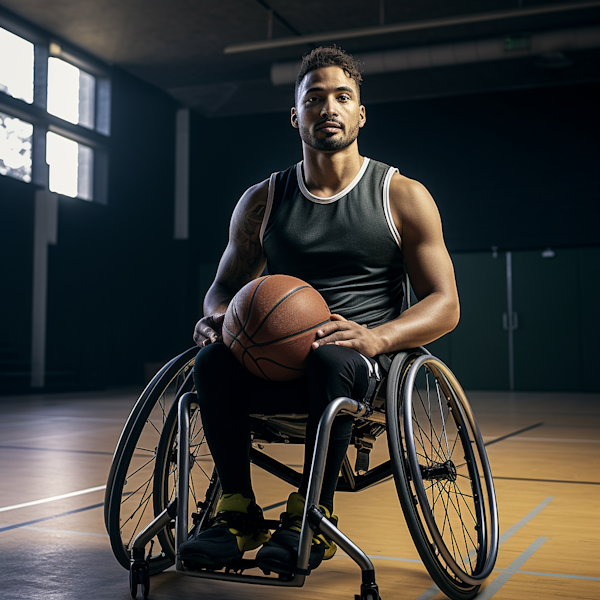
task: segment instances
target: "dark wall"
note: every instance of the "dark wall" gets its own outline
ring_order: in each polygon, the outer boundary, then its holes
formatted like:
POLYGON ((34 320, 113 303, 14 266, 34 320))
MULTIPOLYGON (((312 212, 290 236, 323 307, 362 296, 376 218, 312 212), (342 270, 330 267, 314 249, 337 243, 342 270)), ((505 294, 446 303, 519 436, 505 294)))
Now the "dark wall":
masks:
POLYGON ((30 185, 8 177, 0 176, 0 359, 13 371, 22 371, 29 368, 31 340, 32 291, 34 199, 35 190, 30 185))
MULTIPOLYGON (((118 70, 112 71, 112 132, 109 142, 109 182, 108 205, 102 205, 64 197, 59 198, 57 245, 48 247, 47 371, 64 373, 61 380, 79 386, 116 384, 142 381, 145 363, 164 361, 189 342, 180 306, 186 302, 177 289, 188 273, 186 247, 173 239, 174 133, 176 103, 164 93, 118 70)), ((0 176, 0 208, 2 267, 2 329, 5 345, 17 350, 20 361, 28 361, 30 350, 34 187, 0 176)))
POLYGON ((600 214, 600 185, 597 178, 600 162, 600 110, 600 84, 585 85, 415 101, 402 104, 374 106, 368 112, 369 121, 364 131, 361 148, 364 153, 383 156, 408 176, 423 181, 436 199, 442 213, 448 247, 454 251, 488 250, 492 245, 501 248, 535 248, 549 246, 577 246, 600 244, 600 235, 594 222, 600 214))

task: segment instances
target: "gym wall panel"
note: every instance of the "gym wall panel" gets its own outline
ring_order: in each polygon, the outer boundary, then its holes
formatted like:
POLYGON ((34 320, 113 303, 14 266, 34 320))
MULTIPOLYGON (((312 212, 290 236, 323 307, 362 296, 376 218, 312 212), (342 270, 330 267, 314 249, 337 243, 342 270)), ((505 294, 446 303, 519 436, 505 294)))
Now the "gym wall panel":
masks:
MULTIPOLYGON (((514 333, 515 391, 546 391, 599 392, 600 386, 597 375, 600 358, 600 320, 598 308, 600 293, 600 248, 564 248, 555 250, 553 258, 542 258, 542 250, 512 251, 513 293, 513 308, 518 316, 518 326, 514 333)), ((465 388, 472 390, 509 390, 508 333, 503 327, 502 316, 507 310, 506 253, 498 253, 497 259, 490 253, 453 253, 453 257, 461 303, 461 321, 454 331, 428 346, 429 350, 450 365, 465 388)))
MULTIPOLYGON (((0 389, 6 389, 13 386, 16 381, 14 372, 29 372, 31 344, 32 291, 34 196, 35 191, 30 185, 5 176, 0 176, 0 389)), ((20 375, 19 380, 27 379, 20 375)))
POLYGON ((492 252, 484 253, 454 254, 453 257, 461 306, 461 321, 451 336, 452 358, 452 367, 464 387, 470 389, 496 389, 500 390, 508 388, 508 339, 502 325, 502 315, 506 310, 507 297, 506 286, 506 265, 504 253, 499 253, 495 258, 492 252))
POLYGON ((578 284, 578 249, 557 249, 553 258, 544 258, 540 251, 522 251, 513 253, 513 307, 518 316, 518 327, 514 333, 515 346, 515 388, 519 390, 552 391, 574 391, 582 389, 580 366, 581 348, 579 330, 579 296, 581 291, 578 284))
MULTIPOLYGON (((578 339, 580 350, 580 362, 581 391, 592 392, 600 391, 599 371, 600 355, 600 248, 585 248, 577 250, 578 262, 578 287, 577 302, 579 311, 578 334, 578 339)), ((569 296, 566 302, 569 306, 573 304, 573 297, 569 296)))

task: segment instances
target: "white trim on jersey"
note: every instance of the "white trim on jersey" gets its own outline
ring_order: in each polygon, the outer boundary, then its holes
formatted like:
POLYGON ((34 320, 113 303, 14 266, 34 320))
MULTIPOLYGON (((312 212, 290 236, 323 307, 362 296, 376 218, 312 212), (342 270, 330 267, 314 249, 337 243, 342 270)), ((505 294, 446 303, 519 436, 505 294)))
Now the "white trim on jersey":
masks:
POLYGON ((303 160, 296 164, 296 174, 299 187, 302 194, 309 200, 319 204, 329 204, 334 202, 346 195, 359 183, 366 170, 370 160, 369 158, 364 158, 363 163, 358 173, 352 182, 344 189, 333 196, 324 198, 313 195, 307 188, 304 179, 302 166, 303 160))
POLYGON ((263 241, 264 235, 272 209, 275 190, 275 184, 276 178, 278 173, 276 172, 271 174, 269 181, 267 201, 266 204, 265 211, 259 234, 260 243, 263 247, 263 241))
POLYGON ((390 203, 390 188, 391 180, 394 174, 400 171, 394 167, 390 167, 385 177, 383 189, 383 207, 386 220, 391 233, 399 248, 402 249, 401 238, 393 219, 390 203))

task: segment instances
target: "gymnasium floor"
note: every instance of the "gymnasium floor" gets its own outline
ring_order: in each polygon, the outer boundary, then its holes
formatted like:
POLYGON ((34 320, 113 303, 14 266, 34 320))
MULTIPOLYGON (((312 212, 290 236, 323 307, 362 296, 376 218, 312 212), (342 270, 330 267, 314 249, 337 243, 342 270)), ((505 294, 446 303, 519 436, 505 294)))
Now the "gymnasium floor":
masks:
MULTIPOLYGON (((123 600, 130 598, 127 572, 114 560, 103 524, 103 487, 120 430, 136 397, 137 389, 92 393, 6 397, 0 399, 0 597, 4 600, 64 599, 123 600)), ((501 544, 497 568, 478 598, 504 600, 600 599, 600 395, 472 392, 469 396, 486 442, 495 479, 500 515, 501 544)), ((337 494, 336 508, 341 528, 373 558, 382 600, 439 600, 445 596, 437 592, 419 559, 404 524, 393 483, 389 481, 355 495, 337 494)), ((286 589, 218 582, 185 577, 169 571, 152 578, 150 598, 158 600, 215 599, 352 599, 359 589, 360 571, 348 557, 337 556, 312 574, 303 589, 286 589)), ((280 505, 291 488, 265 474, 256 474, 255 483, 262 506, 280 505)), ((266 515, 276 519, 282 507, 274 506, 266 515)), ((286 449, 291 464, 299 460, 293 449, 286 449)))

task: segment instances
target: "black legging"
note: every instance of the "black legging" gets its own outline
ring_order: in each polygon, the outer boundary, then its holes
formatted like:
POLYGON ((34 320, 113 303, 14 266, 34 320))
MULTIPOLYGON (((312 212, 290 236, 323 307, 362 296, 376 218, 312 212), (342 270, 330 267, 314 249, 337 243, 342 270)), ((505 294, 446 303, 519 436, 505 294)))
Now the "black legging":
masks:
MULTIPOLYGON (((263 414, 308 413, 303 475, 299 492, 306 497, 310 468, 319 420, 326 406, 333 400, 341 396, 362 400, 368 391, 369 370, 364 358, 356 351, 341 346, 325 345, 311 352, 306 376, 292 382, 268 382, 249 373, 223 344, 215 343, 201 349, 195 363, 194 376, 205 433, 225 493, 242 493, 253 496, 250 474, 250 414, 263 414)), ((353 416, 343 414, 333 421, 320 502, 329 509, 333 510, 333 497, 339 473, 351 436, 353 416)))

